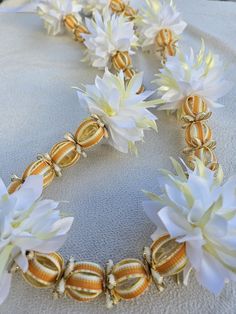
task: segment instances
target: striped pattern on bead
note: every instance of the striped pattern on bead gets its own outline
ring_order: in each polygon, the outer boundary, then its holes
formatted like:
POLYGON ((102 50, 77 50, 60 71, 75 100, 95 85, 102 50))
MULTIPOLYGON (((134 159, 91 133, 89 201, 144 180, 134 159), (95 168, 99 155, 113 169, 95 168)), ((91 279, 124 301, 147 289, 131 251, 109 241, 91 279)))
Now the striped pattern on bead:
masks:
POLYGON ((163 52, 163 57, 166 57, 166 55, 173 56, 176 54, 176 48, 175 43, 176 41, 174 40, 172 31, 168 29, 164 29, 160 30, 156 37, 156 42, 157 46, 161 48, 163 52))
POLYGON ((129 67, 130 67, 132 62, 129 53, 130 52, 124 51, 125 52, 119 51, 112 57, 111 63, 112 61, 112 64, 117 71, 123 70, 124 71, 129 67))
POLYGON ((183 270, 187 263, 186 248, 185 243, 176 243, 175 239, 171 239, 170 235, 167 234, 154 241, 151 247, 152 261, 152 268, 156 271, 162 276, 171 276, 177 274, 183 270))
POLYGON ((196 95, 194 95, 187 98, 182 107, 182 115, 188 115, 194 117, 200 113, 206 113, 208 109, 207 110, 207 106, 204 100, 200 97, 196 95))
POLYGON ((75 144, 69 141, 62 141, 56 144, 55 144, 51 150, 50 155, 52 159, 52 161, 62 168, 68 167, 73 165, 79 160, 80 156, 80 155, 77 150, 75 144))
POLYGON ((75 265, 73 270, 66 280, 65 285, 65 290, 67 295, 72 298, 78 301, 83 302, 88 302, 93 300, 99 296, 103 291, 104 271, 100 265, 94 263, 88 262, 79 262, 75 264, 75 265))
POLYGON ((29 260, 29 265, 28 269, 26 273, 22 273, 23 278, 30 284, 35 287, 40 288, 48 288, 54 286, 61 275, 64 265, 63 259, 60 254, 55 252, 48 254, 43 254, 35 252, 32 260, 29 260))
POLYGON ((206 123, 201 121, 202 122, 198 121, 190 124, 186 129, 185 134, 185 138, 188 145, 192 147, 201 146, 210 141, 211 139, 212 141, 212 132, 211 130, 206 123))
POLYGON ((43 186, 44 188, 48 186, 53 180, 55 176, 55 172, 52 166, 44 160, 38 160, 34 162, 33 162, 28 166, 23 175, 23 180, 32 175, 42 175, 43 177, 43 186))
POLYGON ((148 287, 150 283, 150 279, 148 274, 144 265, 140 260, 136 259, 124 259, 115 265, 112 271, 116 282, 116 286, 113 290, 114 295, 119 299, 125 300, 129 300, 137 297, 144 293, 148 287))
POLYGON ((75 138, 77 142, 81 147, 85 148, 89 148, 99 143, 103 138, 106 134, 104 127, 100 126, 99 123, 92 118, 88 118, 87 120, 83 121, 77 130, 75 134, 75 138))
POLYGON ((64 19, 64 24, 68 30, 72 31, 77 27, 79 23, 76 17, 72 14, 69 14, 65 16, 64 19))
POLYGON ((115 13, 119 14, 123 12, 124 12, 126 6, 125 5, 123 1, 121 0, 111 0, 110 3, 110 9, 115 13))

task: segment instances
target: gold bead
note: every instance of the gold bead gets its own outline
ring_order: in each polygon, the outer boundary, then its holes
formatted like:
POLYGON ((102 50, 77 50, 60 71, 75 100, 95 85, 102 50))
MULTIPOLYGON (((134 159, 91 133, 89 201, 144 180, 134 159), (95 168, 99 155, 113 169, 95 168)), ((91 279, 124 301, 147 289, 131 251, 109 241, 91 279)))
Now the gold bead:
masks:
POLYGON ((196 157, 202 161, 205 166, 214 171, 218 169, 219 165, 215 154, 213 150, 214 149, 212 149, 208 147, 202 147, 202 148, 194 150, 188 157, 188 162, 191 168, 194 168, 195 166, 195 161, 196 157))
POLYGON ((102 140, 105 135, 106 137, 106 131, 104 127, 100 125, 98 121, 97 121, 91 117, 83 121, 77 130, 75 134, 75 139, 78 144, 82 147, 85 148, 89 148, 97 144, 102 140))
POLYGON ((26 273, 21 272, 24 279, 30 284, 35 287, 40 288, 49 288, 55 285, 62 273, 64 265, 63 257, 58 253, 55 252, 47 254, 39 253, 35 252, 31 259, 28 260, 29 265, 28 269, 26 273))
POLYGON ((150 278, 144 265, 140 260, 136 259, 123 259, 113 267, 112 272, 116 284, 115 285, 111 292, 114 297, 118 300, 128 300, 139 297, 141 295, 146 291, 150 284, 150 278))
POLYGON ((125 52, 119 51, 113 56, 111 61, 114 67, 117 71, 123 70, 124 71, 129 67, 130 67, 132 62, 129 53, 130 52, 124 51, 125 52))
POLYGON ((208 112, 208 110, 207 106, 205 102, 201 97, 194 95, 193 96, 189 96, 183 104, 182 109, 182 113, 183 117, 185 115, 193 117, 195 117, 199 114, 208 112))
POLYGON ((26 169, 23 175, 23 180, 32 175, 42 175, 43 177, 43 186, 44 188, 48 186, 53 180, 56 174, 52 166, 44 160, 38 160, 33 162, 26 168, 26 169))
POLYGON ((156 36, 156 42, 159 47, 165 47, 170 45, 173 41, 173 36, 172 31, 166 28, 161 30, 160 30, 158 34, 156 36))
POLYGON ((124 12, 125 8, 125 5, 123 1, 121 0, 111 0, 110 3, 110 7, 113 13, 119 14, 123 12, 124 12))
POLYGON ((155 240, 151 246, 151 267, 158 273, 163 277, 167 276, 171 276, 180 273, 185 267, 187 263, 186 248, 185 243, 176 243, 175 239, 171 239, 170 235, 167 234, 155 240))
POLYGON ((194 147, 201 146, 208 142, 210 142, 212 139, 212 132, 211 130, 205 122, 201 121, 197 121, 190 124, 189 125, 186 129, 185 133, 185 137, 186 141, 189 146, 194 147))
POLYGON ((67 276, 65 283, 65 291, 67 295, 77 301, 84 302, 88 302, 93 300, 99 296, 103 292, 104 272, 101 266, 97 264, 89 262, 79 262, 74 265, 73 271, 72 269, 71 273, 67 276))
POLYGON ((52 161, 62 168, 68 167, 73 165, 79 160, 80 156, 80 155, 77 150, 75 144, 69 141, 62 141, 56 144, 55 144, 51 150, 50 155, 52 159, 52 161))
POLYGON ((68 30, 72 31, 77 27, 79 23, 76 17, 72 14, 69 14, 65 16, 64 19, 64 24, 68 30))

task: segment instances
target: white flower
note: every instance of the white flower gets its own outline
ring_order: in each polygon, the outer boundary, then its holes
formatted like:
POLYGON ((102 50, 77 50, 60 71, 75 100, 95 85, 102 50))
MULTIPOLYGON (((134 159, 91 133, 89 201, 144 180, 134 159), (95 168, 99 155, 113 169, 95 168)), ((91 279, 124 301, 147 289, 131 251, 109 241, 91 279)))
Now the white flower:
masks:
POLYGON ((146 2, 143 10, 141 10, 141 15, 139 23, 139 30, 143 39, 142 47, 147 47, 151 46, 155 44, 155 39, 158 34, 160 30, 166 28, 172 31, 172 32, 175 37, 179 36, 183 32, 187 25, 181 18, 180 13, 176 9, 174 5, 172 0, 171 1, 153 0, 146 0, 146 2))
POLYGON ((230 178, 226 183, 222 184, 223 176, 221 168, 216 173, 206 168, 200 160, 196 159, 194 171, 186 167, 187 174, 178 162, 172 160, 177 174, 164 170, 160 172, 159 183, 163 188, 163 194, 159 196, 148 192, 148 194, 152 200, 144 203, 145 211, 149 218, 159 227, 152 237, 155 238, 162 233, 167 232, 180 243, 185 241, 186 245, 186 251, 191 267, 195 269, 197 278, 200 284, 215 294, 219 294, 223 288, 226 281, 231 280, 236 280, 236 176, 230 178))
POLYGON ((101 12, 107 5, 109 0, 81 0, 80 3, 82 5, 84 14, 89 15, 96 11, 100 11, 101 12))
MULTIPOLYGON (((90 15, 96 11, 98 11, 102 12, 104 8, 108 5, 110 5, 110 2, 113 0, 81 0, 80 3, 82 5, 83 9, 83 13, 86 15, 90 15)), ((132 0, 122 0, 122 3, 126 5, 130 5, 130 6, 135 9, 142 7, 143 5, 142 1, 132 0)))
POLYGON ((106 69, 103 78, 97 77, 96 76, 95 85, 87 85, 85 91, 78 91, 78 94, 80 102, 87 107, 90 113, 98 116, 106 126, 109 134, 109 144, 113 146, 118 150, 122 152, 127 153, 129 149, 135 149, 135 142, 138 141, 143 140, 144 134, 144 130, 150 128, 156 129, 156 117, 149 111, 146 108, 154 106, 160 102, 159 100, 147 101, 144 100, 154 93, 151 91, 146 91, 138 95, 137 91, 141 88, 143 75, 142 73, 137 74, 131 79, 129 83, 125 83, 123 71, 116 75, 114 75, 106 69))
POLYGON ((101 68, 110 67, 111 57, 116 54, 117 51, 127 51, 130 55, 134 54, 132 47, 137 45, 137 38, 134 33, 134 26, 133 22, 128 21, 123 15, 118 16, 110 13, 109 9, 106 7, 104 10, 102 15, 96 11, 94 15, 94 20, 86 18, 86 24, 89 34, 80 34, 85 39, 84 43, 87 48, 87 57, 91 62, 94 67, 101 68))
POLYGON ((60 211, 56 209, 59 203, 49 200, 39 200, 42 193, 43 180, 41 176, 30 176, 25 182, 19 191, 9 195, 6 188, 0 178, 0 304, 4 301, 8 294, 10 287, 11 279, 11 275, 8 271, 14 261, 25 273, 28 268, 28 261, 26 255, 27 251, 33 250, 44 253, 52 252, 58 250, 63 244, 66 238, 66 235, 72 225, 73 217, 61 218, 60 211))
POLYGON ((191 47, 189 56, 179 51, 175 57, 168 57, 167 62, 164 68, 160 70, 161 73, 157 75, 159 77, 156 81, 159 86, 159 92, 166 103, 158 109, 163 110, 176 110, 180 109, 183 103, 188 96, 195 95, 202 97, 210 108, 215 108, 223 106, 216 101, 226 94, 230 89, 232 85, 223 77, 223 65, 218 56, 211 53, 206 54, 205 49, 204 42, 202 42, 202 46, 198 54, 195 56, 192 48, 191 47))
POLYGON ((77 0, 41 0, 38 5, 37 7, 37 11, 40 16, 44 21, 45 26, 46 30, 47 28, 48 34, 55 35, 64 33, 65 27, 64 28, 63 18, 68 14, 74 14, 78 20, 79 22, 81 19, 78 13, 81 11, 82 7, 79 3, 79 1, 77 0))

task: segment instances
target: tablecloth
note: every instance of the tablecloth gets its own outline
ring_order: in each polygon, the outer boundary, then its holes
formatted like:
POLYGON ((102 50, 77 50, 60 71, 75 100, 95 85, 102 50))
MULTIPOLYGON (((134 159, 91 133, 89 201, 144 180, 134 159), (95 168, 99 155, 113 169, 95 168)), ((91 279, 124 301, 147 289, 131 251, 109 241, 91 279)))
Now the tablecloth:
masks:
MULTIPOLYGON (((11 14, 0 14, 0 175, 6 183, 13 172, 20 175, 37 154, 47 152, 53 144, 61 139, 66 131, 75 131, 79 123, 87 115, 78 102, 76 94, 70 87, 94 82, 95 75, 102 73, 81 62, 83 54, 81 47, 68 36, 50 37, 46 35, 40 19, 34 14, 11 14)), ((116 262, 123 258, 129 257, 140 258, 143 246, 150 243, 150 235, 156 227, 147 219, 143 211, 142 202, 145 198, 141 189, 158 191, 156 178, 158 169, 170 167, 169 155, 178 158, 184 145, 183 132, 173 116, 154 110, 159 118, 159 133, 146 132, 145 143, 138 145, 139 156, 124 155, 103 144, 90 151, 87 159, 81 159, 76 166, 65 171, 63 177, 56 180, 45 192, 45 197, 69 202, 61 205, 64 211, 75 216, 75 221, 66 243, 61 251, 65 257, 74 256, 79 260, 87 260, 104 264, 110 257, 116 262)), ((183 37, 182 46, 187 49, 190 45, 197 49, 200 45, 200 37, 204 38, 208 47, 221 56, 225 63, 229 79, 236 83, 236 3, 201 0, 178 0, 177 5, 189 25, 183 37)), ((220 296, 215 297, 201 287, 192 276, 188 287, 177 286, 173 280, 168 281, 167 289, 159 294, 154 286, 143 296, 132 302, 122 302, 111 311, 115 313, 215 313, 236 313, 236 284, 229 283, 220 296)), ((0 308, 1 314, 72 313, 107 313, 104 297, 90 304, 80 304, 68 299, 52 300, 52 295, 46 290, 38 290, 31 288, 17 274, 14 278, 9 298, 0 308)), ((215 111, 210 122, 217 142, 217 155, 227 177, 236 173, 236 122, 236 92, 235 88, 221 100, 225 107, 215 111)), ((140 52, 134 59, 136 68, 145 71, 145 86, 155 88, 151 82, 160 65, 155 57, 140 52)))

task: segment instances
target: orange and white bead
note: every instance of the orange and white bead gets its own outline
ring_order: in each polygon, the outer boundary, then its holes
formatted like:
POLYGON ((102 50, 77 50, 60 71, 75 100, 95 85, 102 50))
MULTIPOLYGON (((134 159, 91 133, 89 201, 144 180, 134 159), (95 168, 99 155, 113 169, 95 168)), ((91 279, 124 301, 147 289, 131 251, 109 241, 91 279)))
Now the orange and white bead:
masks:
POLYGON ((138 297, 144 293, 150 285, 151 281, 149 275, 145 266, 140 260, 136 259, 125 259, 120 261, 120 262, 113 266, 112 260, 108 262, 106 276, 107 298, 107 307, 111 307, 116 304, 121 300, 127 301, 138 297))
POLYGON ((95 263, 89 262, 78 262, 74 264, 73 268, 70 272, 65 279, 65 291, 66 295, 73 299, 77 301, 83 302, 87 302, 91 301, 95 299, 103 292, 104 272, 103 268, 99 265, 95 263))
POLYGON ((90 117, 82 122, 75 134, 75 139, 78 144, 83 148, 87 149, 99 143, 103 138, 108 136, 107 132, 104 125, 99 121, 100 120, 93 117, 90 117))
POLYGON ((201 147, 205 144, 209 143, 212 139, 212 132, 211 130, 205 122, 201 121, 197 121, 190 124, 186 127, 185 134, 185 139, 188 145, 192 147, 201 147))
POLYGON ((112 58, 111 60, 112 64, 116 70, 116 71, 120 71, 120 70, 124 71, 128 69, 131 66, 132 62, 131 58, 128 52, 126 51, 118 51, 112 58))
POLYGON ((64 267, 64 263, 63 259, 60 254, 54 252, 49 254, 45 254, 34 252, 30 252, 28 256, 28 261, 29 265, 28 269, 26 273, 21 272, 24 279, 31 285, 37 288, 48 288, 52 287, 56 284, 62 273, 64 267))
POLYGON ((64 140, 54 145, 50 152, 50 155, 54 163, 56 163, 59 167, 64 168, 69 167, 73 165, 78 161, 80 157, 80 153, 78 151, 76 146, 73 142, 64 140))

